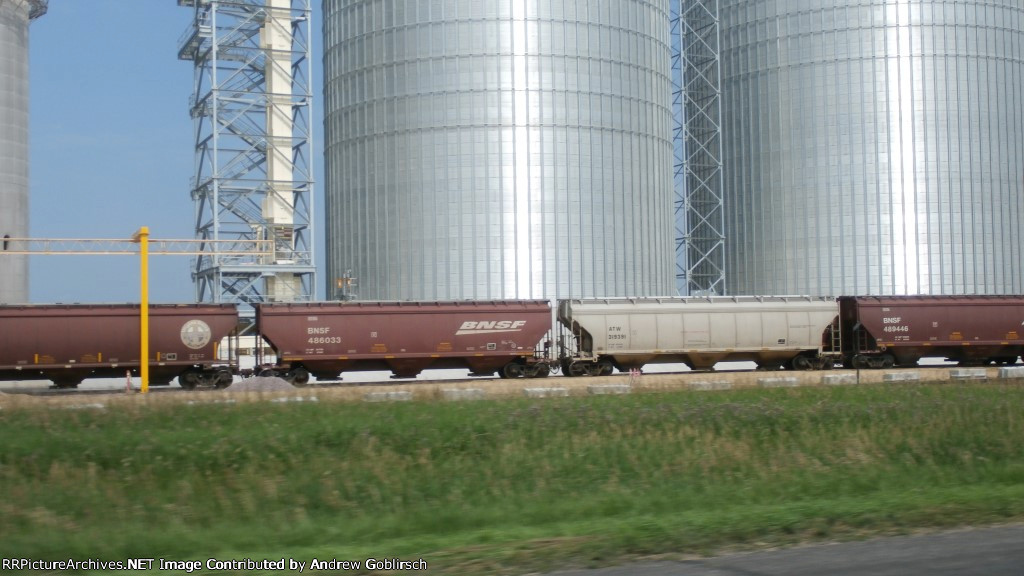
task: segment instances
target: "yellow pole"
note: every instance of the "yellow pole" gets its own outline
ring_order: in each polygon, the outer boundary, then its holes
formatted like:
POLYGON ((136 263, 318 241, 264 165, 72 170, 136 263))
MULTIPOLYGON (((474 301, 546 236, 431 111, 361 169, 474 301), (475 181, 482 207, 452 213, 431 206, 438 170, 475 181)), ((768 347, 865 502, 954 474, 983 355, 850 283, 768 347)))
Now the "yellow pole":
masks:
POLYGON ((149 286, 148 256, 149 228, 143 226, 135 234, 131 240, 140 244, 140 274, 141 278, 140 295, 140 369, 141 393, 148 393, 149 381, 149 321, 148 298, 149 286))

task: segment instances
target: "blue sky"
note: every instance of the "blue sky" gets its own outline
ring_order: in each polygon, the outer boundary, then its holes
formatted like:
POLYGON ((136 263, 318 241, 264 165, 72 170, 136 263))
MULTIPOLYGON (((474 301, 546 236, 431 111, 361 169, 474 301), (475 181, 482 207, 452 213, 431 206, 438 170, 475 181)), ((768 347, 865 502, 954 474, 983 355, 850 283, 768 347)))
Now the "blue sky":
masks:
MULTIPOLYGON (((189 180, 194 164, 192 123, 187 110, 193 84, 193 64, 177 59, 177 41, 191 23, 192 9, 178 6, 174 0, 51 0, 48 14, 33 23, 30 32, 30 135, 30 236, 40 238, 128 238, 141 226, 149 226, 153 238, 193 238, 194 207, 189 194, 189 180)), ((131 256, 32 256, 30 267, 30 297, 33 302, 137 302, 139 298, 139 260, 131 256)), ((151 299, 155 302, 186 302, 194 299, 188 257, 162 256, 151 258, 151 299)), ((322 61, 320 0, 313 0, 314 96, 317 100, 314 118, 317 213, 322 215, 322 61)), ((316 254, 322 271, 322 232, 316 254)), ((323 292, 323 280, 318 278, 317 292, 323 292)))

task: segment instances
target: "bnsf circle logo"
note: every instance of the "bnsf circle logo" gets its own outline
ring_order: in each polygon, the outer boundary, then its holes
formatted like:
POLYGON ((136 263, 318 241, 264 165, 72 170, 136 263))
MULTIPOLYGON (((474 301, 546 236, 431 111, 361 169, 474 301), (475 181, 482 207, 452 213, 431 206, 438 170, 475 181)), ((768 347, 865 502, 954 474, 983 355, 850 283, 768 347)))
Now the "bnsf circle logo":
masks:
POLYGON ((206 346, 210 341, 212 336, 212 332, 208 324, 200 320, 193 319, 185 323, 181 331, 181 339, 184 345, 192 349, 200 349, 206 346))

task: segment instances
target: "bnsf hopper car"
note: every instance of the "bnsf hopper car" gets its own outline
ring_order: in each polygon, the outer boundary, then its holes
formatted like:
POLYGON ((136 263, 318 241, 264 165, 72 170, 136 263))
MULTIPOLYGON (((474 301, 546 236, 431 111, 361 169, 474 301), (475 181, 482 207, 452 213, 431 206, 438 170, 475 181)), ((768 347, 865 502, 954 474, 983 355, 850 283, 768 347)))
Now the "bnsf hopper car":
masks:
POLYGON ((572 376, 611 374, 613 368, 627 370, 653 363, 684 363, 692 369, 711 369, 716 363, 726 361, 752 361, 762 368, 787 367, 797 369, 830 368, 839 357, 826 351, 838 337, 837 319, 839 311, 836 299, 805 297, 710 297, 706 298, 571 300, 560 301, 558 315, 564 331, 560 342, 561 366, 565 374, 572 376))
POLYGON ((279 375, 298 385, 306 384, 311 374, 320 379, 336 379, 341 373, 349 371, 390 370, 397 378, 411 378, 428 368, 468 368, 472 375, 493 375, 496 371, 503 377, 546 377, 550 368, 545 359, 535 357, 537 347, 551 327, 551 310, 547 301, 448 301, 444 302, 371 302, 262 304, 256 306, 256 319, 261 334, 278 355, 277 365, 263 370, 264 375, 279 375))
POLYGON ((882 368, 894 366, 915 366, 920 358, 931 357, 945 358, 965 365, 990 363, 1013 364, 1024 351, 1024 296, 860 296, 839 298, 843 330, 844 365, 855 368, 882 368))
MULTIPOLYGON (((128 370, 137 375, 140 364, 140 310, 138 305, 36 305, 0 306, 0 379, 13 380, 49 379, 59 387, 74 387, 88 377, 123 377, 128 370)), ((193 388, 200 383, 230 386, 234 366, 218 362, 218 345, 237 327, 239 315, 233 305, 154 305, 149 308, 150 322, 150 373, 152 384, 167 384, 177 376, 182 387, 193 388)))

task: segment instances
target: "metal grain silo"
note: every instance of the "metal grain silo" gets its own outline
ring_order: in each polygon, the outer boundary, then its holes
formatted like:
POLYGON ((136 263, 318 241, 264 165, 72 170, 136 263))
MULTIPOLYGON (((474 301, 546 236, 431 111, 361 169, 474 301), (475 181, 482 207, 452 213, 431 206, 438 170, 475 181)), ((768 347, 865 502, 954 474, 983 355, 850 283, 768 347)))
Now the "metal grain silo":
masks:
POLYGON ((359 284, 358 296, 365 299, 468 299, 662 295, 674 293, 668 0, 324 0, 327 258, 329 293, 335 296, 334 280, 350 271, 359 284))
MULTIPOLYGON (((28 190, 28 141, 29 79, 28 56, 29 42, 28 27, 30 21, 46 12, 47 2, 43 0, 0 0, 0 104, 0 250, 6 249, 1 238, 23 238, 28 236, 28 190)), ((0 261, 0 303, 22 303, 28 301, 28 261, 26 256, 1 256, 0 261)))
POLYGON ((1024 286, 1024 7, 1020 0, 724 0, 721 10, 723 95, 728 251, 727 282, 731 293, 888 294, 1021 293, 1024 286))

